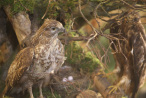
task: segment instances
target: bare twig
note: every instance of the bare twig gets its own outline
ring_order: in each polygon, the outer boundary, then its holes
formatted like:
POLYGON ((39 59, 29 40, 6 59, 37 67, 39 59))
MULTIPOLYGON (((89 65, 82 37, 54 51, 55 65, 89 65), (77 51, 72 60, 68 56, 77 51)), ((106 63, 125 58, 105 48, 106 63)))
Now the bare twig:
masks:
POLYGON ((97 10, 100 6, 102 3, 100 3, 95 7, 94 12, 94 18, 95 18, 97 23, 98 23, 99 29, 100 27, 100 26, 99 22, 98 22, 96 17, 97 15, 97 10))
POLYGON ((136 8, 125 1, 123 0, 119 0, 122 2, 130 7, 130 8, 134 9, 136 8))
POLYGON ((79 9, 80 13, 85 21, 87 22, 92 29, 94 33, 94 34, 95 35, 88 39, 86 46, 87 45, 88 48, 89 46, 88 45, 92 39, 93 40, 98 34, 100 32, 96 30, 93 26, 87 19, 84 15, 81 10, 81 6, 80 1, 82 0, 79 0, 78 4, 79 2, 79 9))
POLYGON ((103 33, 101 29, 100 23, 98 22, 97 18, 98 14, 97 16, 97 10, 101 5, 102 4, 107 2, 108 0, 107 1, 99 3, 95 8, 94 11, 94 17, 99 27, 100 32, 103 33))
POLYGON ((41 19, 45 19, 44 18, 46 15, 49 9, 50 2, 53 0, 49 0, 48 3, 48 5, 44 15, 43 15, 41 19))
MULTIPOLYGON (((108 57, 109 60, 108 52, 112 43, 110 43, 107 49, 104 54, 101 58, 101 61, 104 57, 108 57)), ((106 62, 106 58, 105 61, 106 62)), ((107 63, 105 63, 105 64, 106 64, 107 63)))

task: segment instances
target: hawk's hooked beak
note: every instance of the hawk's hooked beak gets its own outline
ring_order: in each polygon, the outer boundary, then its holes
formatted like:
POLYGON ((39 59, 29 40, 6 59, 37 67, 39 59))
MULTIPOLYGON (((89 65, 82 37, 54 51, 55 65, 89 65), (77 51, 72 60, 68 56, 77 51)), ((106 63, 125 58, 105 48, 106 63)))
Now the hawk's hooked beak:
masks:
POLYGON ((60 27, 60 32, 67 33, 64 27, 62 27, 61 29, 60 27))

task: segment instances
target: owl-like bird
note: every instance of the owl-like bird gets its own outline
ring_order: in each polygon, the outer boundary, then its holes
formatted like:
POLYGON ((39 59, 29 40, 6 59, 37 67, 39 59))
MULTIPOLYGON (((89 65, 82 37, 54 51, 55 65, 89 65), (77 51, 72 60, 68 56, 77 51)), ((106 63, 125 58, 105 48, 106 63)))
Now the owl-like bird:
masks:
POLYGON ((118 87, 123 85, 123 87, 125 91, 129 96, 130 97, 135 98, 135 96, 138 90, 144 83, 146 76, 146 35, 145 30, 141 22, 140 17, 138 13, 134 11, 128 11, 130 12, 126 12, 118 19, 121 19, 117 22, 113 23, 111 27, 110 32, 115 37, 119 39, 119 43, 117 40, 113 40, 112 49, 114 52, 114 57, 116 61, 116 67, 114 71, 113 72, 117 73, 117 74, 119 78, 118 83, 115 85, 108 88, 112 88, 110 92, 110 93, 116 90, 118 87))
POLYGON ((34 34, 30 40, 30 42, 29 46, 23 49, 17 54, 8 71, 7 77, 6 78, 4 91, 2 93, 1 97, 3 98, 7 91, 10 91, 14 93, 18 93, 22 91, 28 90, 29 94, 30 94, 30 98, 34 98, 32 91, 32 87, 35 83, 36 84, 39 86, 40 98, 43 98, 42 89, 42 87, 47 86, 49 82, 50 78, 50 75, 56 73, 60 67, 61 67, 65 60, 64 51, 64 47, 61 42, 57 37, 59 32, 65 32, 65 30, 62 24, 59 22, 55 20, 46 19, 43 24, 38 31, 34 34))

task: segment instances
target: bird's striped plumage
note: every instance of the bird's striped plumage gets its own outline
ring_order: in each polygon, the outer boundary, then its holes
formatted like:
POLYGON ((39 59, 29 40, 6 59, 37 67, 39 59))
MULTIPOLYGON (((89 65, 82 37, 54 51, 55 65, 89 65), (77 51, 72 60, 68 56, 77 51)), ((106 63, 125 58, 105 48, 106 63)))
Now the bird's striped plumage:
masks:
POLYGON ((64 29, 61 23, 55 20, 52 20, 46 19, 44 23, 36 33, 31 38, 27 47, 21 50, 17 55, 15 59, 10 66, 10 68, 9 68, 6 80, 6 86, 3 92, 2 97, 10 88, 14 94, 14 92, 18 93, 21 91, 25 91, 26 89, 29 91, 30 95, 31 98, 33 98, 32 90, 32 86, 37 83, 40 89, 40 97, 43 97, 41 88, 44 86, 48 85, 50 79, 50 75, 55 73, 61 67, 64 62, 65 58, 64 53, 64 48, 61 42, 57 37, 59 32, 64 32, 64 29))

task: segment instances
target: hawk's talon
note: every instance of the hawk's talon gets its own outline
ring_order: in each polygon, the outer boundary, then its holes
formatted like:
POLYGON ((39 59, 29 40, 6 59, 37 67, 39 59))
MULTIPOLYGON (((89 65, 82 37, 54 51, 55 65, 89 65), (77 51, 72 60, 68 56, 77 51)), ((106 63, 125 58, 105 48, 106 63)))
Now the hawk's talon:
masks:
POLYGON ((112 88, 109 92, 110 95, 113 91, 113 93, 118 90, 121 84, 122 84, 121 81, 116 84, 117 85, 110 86, 107 88, 112 88))
POLYGON ((108 89, 112 88, 109 92, 110 95, 113 91, 113 93, 118 90, 118 86, 116 85, 112 86, 107 87, 110 88, 108 89))

